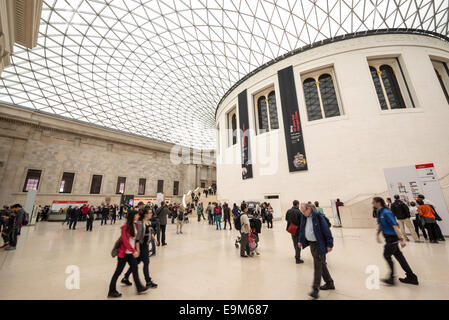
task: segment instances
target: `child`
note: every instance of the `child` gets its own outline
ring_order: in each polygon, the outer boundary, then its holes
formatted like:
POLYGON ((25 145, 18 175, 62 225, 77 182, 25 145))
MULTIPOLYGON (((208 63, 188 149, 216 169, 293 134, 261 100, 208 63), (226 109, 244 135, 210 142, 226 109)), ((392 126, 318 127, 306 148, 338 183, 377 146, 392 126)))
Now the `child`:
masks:
POLYGON ((261 255, 260 254, 258 251, 258 246, 259 238, 257 232, 256 233, 254 228, 253 227, 251 234, 249 235, 249 239, 250 255, 253 256, 255 252, 257 255, 261 255))

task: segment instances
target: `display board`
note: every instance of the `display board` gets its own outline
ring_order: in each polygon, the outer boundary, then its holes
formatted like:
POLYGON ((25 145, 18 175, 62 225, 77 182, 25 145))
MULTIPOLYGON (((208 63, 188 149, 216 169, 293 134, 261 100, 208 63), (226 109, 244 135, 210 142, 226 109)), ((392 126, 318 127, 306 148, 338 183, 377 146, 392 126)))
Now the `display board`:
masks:
POLYGON ((432 203, 442 220, 438 222, 443 234, 447 236, 449 235, 449 213, 443 193, 436 174, 434 164, 431 163, 412 166, 384 169, 384 172, 390 196, 393 200, 394 195, 398 194, 403 201, 415 201, 419 194, 423 194, 427 200, 432 203))
POLYGON ((88 201, 75 201, 71 200, 65 201, 55 201, 57 200, 53 201, 51 208, 52 211, 59 211, 60 209, 67 208, 70 206, 74 207, 76 206, 80 207, 84 205, 84 204, 88 204, 88 201))
POLYGON ((242 170, 242 177, 245 181, 245 179, 253 178, 253 173, 251 156, 250 143, 250 128, 249 123, 248 108, 247 91, 245 90, 238 95, 239 122, 240 126, 241 134, 241 142, 240 140, 241 148, 242 170))
POLYGON ((295 83, 294 78, 293 67, 291 66, 278 71, 278 75, 279 87, 282 109, 286 147, 289 167, 289 171, 292 172, 308 170, 307 161, 304 144, 304 138, 302 130, 298 106, 295 83))

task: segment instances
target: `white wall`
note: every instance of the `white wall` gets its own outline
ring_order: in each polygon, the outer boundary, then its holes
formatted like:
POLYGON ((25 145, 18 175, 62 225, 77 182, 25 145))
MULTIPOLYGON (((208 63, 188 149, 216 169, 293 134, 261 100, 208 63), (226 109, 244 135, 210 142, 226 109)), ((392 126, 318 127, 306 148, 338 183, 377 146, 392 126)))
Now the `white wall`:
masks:
POLYGON ((383 193, 387 188, 382 168, 405 166, 431 162, 435 163, 438 176, 443 177, 449 173, 449 106, 441 89, 430 60, 430 56, 449 61, 449 44, 438 39, 419 35, 379 35, 347 40, 316 48, 285 59, 263 70, 241 84, 223 101, 217 112, 217 124, 220 128, 220 148, 217 159, 217 172, 218 196, 223 199, 260 198, 272 194, 279 194, 283 212, 290 207, 292 200, 319 200, 326 208, 330 199, 339 197, 344 202, 360 196, 383 193), (273 138, 270 164, 277 168, 270 174, 263 174, 261 170, 268 166, 262 164, 254 149, 252 151, 254 178, 246 180, 241 179, 240 146, 227 147, 225 114, 237 103, 237 96, 243 89, 248 89, 248 107, 251 128, 255 128, 253 94, 269 85, 275 85, 280 130, 267 134, 249 137, 253 146, 267 137, 273 138), (277 76, 277 71, 293 64, 294 70, 300 115, 309 170, 289 174, 277 76), (400 61, 417 108, 386 111, 381 111, 366 58, 386 56, 400 56, 400 61), (343 116, 334 118, 308 122, 301 82, 300 74, 316 68, 333 64, 344 112, 343 116), (224 157, 234 156, 234 161, 224 163, 224 157))

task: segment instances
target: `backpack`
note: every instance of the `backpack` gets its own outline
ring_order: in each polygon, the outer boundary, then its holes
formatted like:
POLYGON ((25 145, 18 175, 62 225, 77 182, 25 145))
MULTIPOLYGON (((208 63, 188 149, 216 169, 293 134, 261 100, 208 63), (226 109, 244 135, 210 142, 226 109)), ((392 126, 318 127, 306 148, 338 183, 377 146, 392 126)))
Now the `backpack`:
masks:
POLYGON ((236 230, 240 231, 242 226, 241 225, 241 221, 240 219, 241 215, 237 215, 234 219, 234 223, 235 227, 236 230))
POLYGON ((214 209, 214 213, 217 215, 221 214, 220 213, 220 208, 219 207, 215 207, 214 209))
POLYGON ((182 212, 180 212, 177 217, 179 219, 177 220, 183 221, 184 219, 184 213, 182 212))
POLYGON ((22 217, 22 221, 21 225, 24 226, 28 225, 29 223, 29 214, 25 212, 24 212, 22 217))

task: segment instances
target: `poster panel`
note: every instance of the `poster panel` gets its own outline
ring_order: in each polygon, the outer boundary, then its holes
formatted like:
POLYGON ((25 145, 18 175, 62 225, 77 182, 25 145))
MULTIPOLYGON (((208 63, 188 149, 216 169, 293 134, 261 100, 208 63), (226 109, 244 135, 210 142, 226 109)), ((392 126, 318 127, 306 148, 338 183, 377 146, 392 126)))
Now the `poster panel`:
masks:
POLYGON ((253 178, 253 172, 251 156, 250 143, 250 138, 248 109, 247 90, 245 90, 238 95, 239 122, 240 126, 241 134, 241 142, 240 140, 241 148, 242 170, 242 180, 253 178))
POLYGON ((295 83, 294 78, 293 67, 291 66, 278 71, 278 77, 283 119, 284 126, 284 130, 287 153, 289 167, 289 171, 292 172, 308 170, 308 166, 307 161, 304 144, 304 139, 301 124, 298 106, 295 83))

